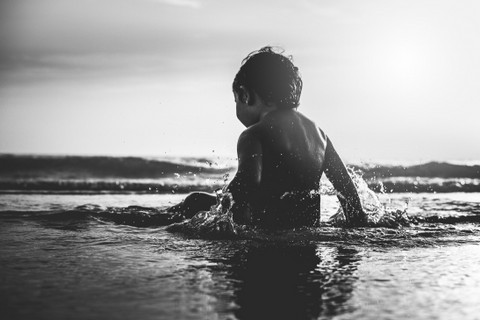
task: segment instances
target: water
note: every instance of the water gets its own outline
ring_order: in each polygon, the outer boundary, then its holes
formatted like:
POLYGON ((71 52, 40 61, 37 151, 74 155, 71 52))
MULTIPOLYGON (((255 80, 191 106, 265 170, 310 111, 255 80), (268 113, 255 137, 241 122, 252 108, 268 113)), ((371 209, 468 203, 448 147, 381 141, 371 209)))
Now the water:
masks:
MULTIPOLYGON (((78 166, 74 169, 54 170, 55 180, 44 165, 35 172, 11 167, 0 174, 0 292, 3 319, 99 318, 120 319, 402 319, 478 319, 480 309, 480 192, 421 193, 381 193, 379 200, 386 212, 405 209, 412 222, 409 226, 346 229, 328 224, 329 218, 338 212, 338 203, 333 195, 322 195, 322 228, 276 231, 243 229, 234 237, 211 237, 168 231, 162 219, 163 209, 181 200, 185 195, 166 188, 177 183, 177 191, 196 184, 214 188, 223 184, 223 175, 233 169, 228 166, 211 166, 202 160, 188 159, 189 163, 201 162, 195 168, 209 168, 210 172, 184 173, 181 167, 153 178, 125 177, 91 175, 85 178, 78 166), (158 191, 154 188, 163 184, 165 191, 158 191), (116 189, 117 181, 124 189, 116 189)), ((378 185, 382 177, 366 178, 370 185, 378 185)), ((429 177, 425 179, 465 179, 453 177, 429 177)))

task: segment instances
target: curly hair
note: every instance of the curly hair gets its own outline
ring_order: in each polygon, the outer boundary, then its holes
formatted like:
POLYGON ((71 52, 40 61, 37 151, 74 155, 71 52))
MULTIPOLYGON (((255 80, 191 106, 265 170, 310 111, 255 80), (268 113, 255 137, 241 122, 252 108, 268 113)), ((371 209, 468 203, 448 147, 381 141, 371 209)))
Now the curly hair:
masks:
POLYGON ((261 99, 267 103, 274 103, 281 108, 297 108, 298 106, 303 84, 297 67, 292 63, 292 57, 283 55, 283 49, 275 50, 271 46, 267 46, 252 52, 242 61, 242 64, 234 79, 232 86, 234 92, 239 93, 241 86, 244 86, 247 90, 251 90, 258 94, 261 99))

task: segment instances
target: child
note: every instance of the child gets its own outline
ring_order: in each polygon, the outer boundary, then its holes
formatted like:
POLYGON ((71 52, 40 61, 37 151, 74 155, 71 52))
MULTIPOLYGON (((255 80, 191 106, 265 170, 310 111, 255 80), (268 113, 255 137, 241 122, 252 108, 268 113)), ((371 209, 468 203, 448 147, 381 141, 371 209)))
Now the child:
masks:
MULTIPOLYGON (((247 129, 240 135, 237 148, 238 156, 238 171, 226 190, 232 194, 234 203, 232 209, 234 220, 238 223, 259 225, 264 227, 283 228, 306 226, 318 226, 320 221, 320 178, 324 172, 339 194, 339 199, 346 216, 346 223, 350 226, 358 226, 366 223, 366 216, 363 210, 355 187, 342 161, 336 152, 329 138, 309 119, 297 111, 302 87, 302 81, 298 72, 290 58, 275 52, 270 46, 251 53, 243 60, 242 65, 233 82, 233 91, 235 99, 237 117, 247 129)), ((188 218, 200 211, 207 210, 216 203, 216 197, 205 193, 192 193, 180 204, 170 208, 170 211, 181 213, 188 218)))

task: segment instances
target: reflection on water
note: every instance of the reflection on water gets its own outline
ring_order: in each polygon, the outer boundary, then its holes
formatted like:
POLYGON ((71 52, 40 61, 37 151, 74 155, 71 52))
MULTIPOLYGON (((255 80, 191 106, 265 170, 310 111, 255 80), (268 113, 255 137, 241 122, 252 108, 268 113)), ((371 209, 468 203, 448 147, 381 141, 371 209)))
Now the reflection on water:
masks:
POLYGON ((4 302, 3 315, 8 319, 78 319, 93 318, 126 319, 308 319, 322 318, 369 319, 375 318, 410 319, 439 318, 448 313, 450 320, 460 313, 463 319, 474 319, 479 312, 480 280, 478 269, 480 253, 478 242, 456 246, 442 245, 400 248, 394 245, 351 244, 347 241, 293 241, 286 239, 275 241, 245 240, 227 240, 213 241, 189 238, 171 234, 162 229, 149 229, 85 221, 83 228, 60 227, 61 221, 54 228, 42 221, 3 219, 0 225, 0 299, 4 302))
POLYGON ((239 319, 312 319, 317 318, 321 315, 332 315, 348 311, 344 304, 351 297, 353 284, 356 280, 355 272, 360 257, 355 249, 343 247, 325 247, 312 244, 301 245, 275 244, 266 245, 250 244, 236 252, 228 259, 222 262, 225 269, 225 280, 232 284, 233 313, 239 319))

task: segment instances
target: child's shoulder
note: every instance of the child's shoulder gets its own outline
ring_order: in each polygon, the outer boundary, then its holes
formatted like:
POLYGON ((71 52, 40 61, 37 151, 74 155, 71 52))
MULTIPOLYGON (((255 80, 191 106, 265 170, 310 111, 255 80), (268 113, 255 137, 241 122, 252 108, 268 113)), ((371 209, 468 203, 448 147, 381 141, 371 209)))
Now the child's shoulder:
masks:
POLYGON ((320 126, 318 126, 316 122, 298 111, 295 111, 291 113, 274 113, 270 114, 260 121, 246 129, 244 131, 241 135, 250 136, 254 136, 258 137, 275 135, 289 132, 294 134, 299 128, 310 136, 316 132, 326 144, 327 139, 327 135, 320 126))
POLYGON ((324 146, 326 146, 327 140, 328 139, 326 134, 322 128, 314 121, 301 113, 298 113, 302 119, 302 124, 304 128, 309 127, 312 133, 314 130, 319 136, 324 146))
POLYGON ((316 131, 318 131, 319 134, 322 139, 325 140, 327 139, 327 135, 326 134, 320 126, 314 121, 303 114, 299 112, 299 113, 304 120, 304 121, 308 123, 313 127, 314 127, 316 131))

